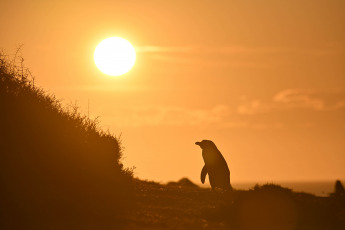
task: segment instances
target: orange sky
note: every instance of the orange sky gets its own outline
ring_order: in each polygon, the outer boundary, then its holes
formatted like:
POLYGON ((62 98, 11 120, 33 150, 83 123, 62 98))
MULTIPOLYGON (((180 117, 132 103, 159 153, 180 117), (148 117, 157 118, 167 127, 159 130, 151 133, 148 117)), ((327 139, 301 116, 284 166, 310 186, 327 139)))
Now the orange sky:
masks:
POLYGON ((0 48, 8 54, 13 54, 19 45, 23 43, 22 52, 26 65, 36 77, 36 83, 68 104, 77 101, 84 113, 89 100, 91 117, 100 116, 100 126, 117 135, 121 134, 124 147, 125 165, 136 167, 135 174, 141 178, 164 182, 187 177, 198 183, 203 162, 200 148, 193 143, 205 139, 213 140, 225 157, 230 167, 232 181, 271 182, 289 180, 333 180, 345 177, 345 1, 338 0, 246 1, 207 1, 162 1, 158 0, 132 1, 99 0, 95 1, 31 1, 2 0, 0 4, 0 48), (119 77, 109 77, 98 70, 93 61, 93 52, 99 41, 112 36, 123 37, 131 42, 137 51, 137 62, 129 73, 119 77))

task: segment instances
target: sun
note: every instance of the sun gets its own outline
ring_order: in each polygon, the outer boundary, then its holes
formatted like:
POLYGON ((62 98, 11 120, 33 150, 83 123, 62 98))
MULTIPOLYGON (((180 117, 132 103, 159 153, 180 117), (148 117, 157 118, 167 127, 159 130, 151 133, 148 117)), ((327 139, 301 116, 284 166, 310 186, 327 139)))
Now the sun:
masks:
POLYGON ((99 43, 95 50, 94 55, 94 60, 97 67, 104 73, 108 75, 115 76, 122 75, 128 72, 134 65, 136 59, 136 55, 134 47, 126 40, 122 38, 118 37, 111 37, 106 39, 99 43))

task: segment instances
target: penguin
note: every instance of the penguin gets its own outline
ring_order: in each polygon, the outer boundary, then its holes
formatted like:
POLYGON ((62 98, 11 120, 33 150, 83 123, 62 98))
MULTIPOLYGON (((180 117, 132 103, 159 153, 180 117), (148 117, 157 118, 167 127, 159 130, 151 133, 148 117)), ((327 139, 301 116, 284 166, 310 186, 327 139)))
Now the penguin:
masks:
POLYGON ((200 146, 202 150, 202 154, 205 164, 201 172, 201 182, 204 184, 207 173, 209 176, 209 181, 213 191, 217 188, 225 190, 232 190, 230 182, 230 171, 226 162, 224 158, 221 153, 213 142, 209 140, 203 140, 200 142, 196 142, 195 144, 200 146))

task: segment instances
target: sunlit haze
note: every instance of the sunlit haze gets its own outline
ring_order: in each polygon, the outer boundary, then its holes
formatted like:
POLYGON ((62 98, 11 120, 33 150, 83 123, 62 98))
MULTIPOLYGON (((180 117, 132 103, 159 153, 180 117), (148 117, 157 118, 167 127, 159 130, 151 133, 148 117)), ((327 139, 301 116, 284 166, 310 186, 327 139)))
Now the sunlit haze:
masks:
POLYGON ((228 163, 231 173, 231 181, 235 183, 248 181, 263 182, 336 180, 345 178, 345 1, 332 0, 326 1, 305 0, 279 1, 195 1, 160 1, 156 0, 136 1, 50 1, 6 0, 1 2, 0 27, 0 47, 6 54, 13 55, 21 44, 20 54, 24 59, 24 63, 35 77, 35 83, 62 100, 65 105, 77 102, 82 112, 93 118, 99 117, 100 127, 121 138, 124 147, 123 162, 126 167, 135 167, 135 177, 163 182, 187 177, 196 183, 200 183, 200 172, 204 164, 200 149, 194 142, 212 139, 228 163), (127 69, 115 70, 108 67, 96 67, 107 63, 102 55, 97 56, 96 48, 103 40, 112 37, 124 38, 132 44, 135 50, 127 69), (104 74, 116 75, 125 74, 120 77, 111 77, 104 74))

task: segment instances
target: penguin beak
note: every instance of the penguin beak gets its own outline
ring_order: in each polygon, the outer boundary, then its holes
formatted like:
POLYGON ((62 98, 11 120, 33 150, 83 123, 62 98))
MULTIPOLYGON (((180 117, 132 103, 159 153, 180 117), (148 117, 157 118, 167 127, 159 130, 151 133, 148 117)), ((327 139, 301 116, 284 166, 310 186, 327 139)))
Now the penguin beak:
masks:
POLYGON ((201 148, 201 142, 195 142, 195 144, 200 146, 201 148))

